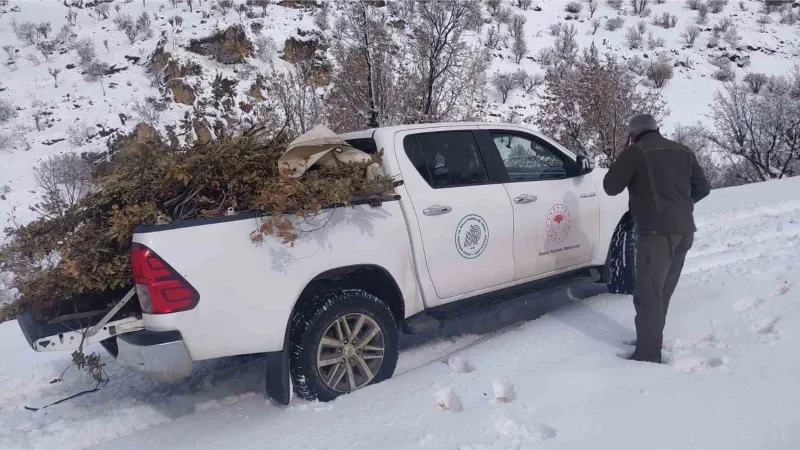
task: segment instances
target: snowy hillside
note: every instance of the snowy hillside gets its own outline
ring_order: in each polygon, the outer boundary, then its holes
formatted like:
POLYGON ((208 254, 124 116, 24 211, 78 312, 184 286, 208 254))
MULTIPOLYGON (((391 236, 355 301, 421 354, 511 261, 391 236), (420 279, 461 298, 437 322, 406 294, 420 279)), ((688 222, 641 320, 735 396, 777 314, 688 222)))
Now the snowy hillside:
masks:
POLYGON ((498 310, 451 324, 441 334, 406 336, 395 378, 323 405, 295 399, 284 409, 263 401, 263 361, 258 357, 238 357, 202 364, 189 380, 157 384, 120 368, 105 355, 111 382, 100 390, 34 413, 23 408, 42 406, 95 385, 85 375, 69 371, 62 383, 50 384, 70 362, 68 354, 36 354, 26 344, 15 322, 0 324, 0 357, 5 363, 0 370, 0 448, 7 449, 124 449, 338 449, 345 443, 351 449, 522 449, 544 444, 549 448, 756 449, 795 449, 800 439, 796 351, 800 336, 800 177, 715 191, 698 206, 698 233, 672 304, 665 334, 665 366, 621 360, 617 355, 632 349, 622 343, 634 336, 631 297, 602 294, 592 285, 543 299, 525 298, 498 310))
MULTIPOLYGON (((329 47, 333 38, 329 27, 340 13, 343 2, 318 2, 324 9, 302 2, 289 2, 243 1, 190 0, 5 0, 0 3, 0 42, 9 60, 1 67, 0 96, 7 114, 0 121, 0 226, 27 222, 38 215, 28 208, 42 196, 31 170, 48 156, 69 152, 106 152, 108 140, 144 121, 177 142, 206 138, 228 125, 270 120, 276 111, 262 103, 267 81, 286 71, 296 52, 314 51, 317 93, 324 98, 334 58, 329 47), (232 45, 227 58, 209 56, 208 44, 190 42, 222 32, 232 45), (39 32, 34 27, 50 23, 39 32)), ((665 55, 675 67, 675 76, 662 90, 671 113, 663 122, 668 130, 677 124, 708 123, 707 113, 715 91, 722 85, 711 75, 719 69, 711 63, 722 55, 735 63, 732 67, 739 79, 750 71, 782 75, 800 58, 800 26, 795 22, 799 9, 790 5, 767 16, 770 23, 764 23, 762 1, 718 2, 722 12, 709 12, 703 24, 696 24, 701 13, 679 0, 645 1, 649 15, 632 13, 632 3, 619 1, 571 4, 564 0, 543 0, 531 3, 506 0, 484 2, 482 33, 469 39, 489 48, 491 63, 486 76, 525 69, 529 74, 542 76, 541 49, 554 45, 553 25, 575 25, 575 39, 582 50, 594 44, 600 52, 615 54, 639 66, 665 55), (518 65, 515 61, 511 25, 513 16, 525 17, 522 32, 529 48, 518 65), (627 34, 641 22, 646 28, 640 48, 632 49, 627 34), (688 27, 698 26, 698 38, 691 47, 684 36, 688 27), (653 23, 666 14, 673 15, 674 27, 666 28, 653 23), (620 28, 610 31, 614 20, 623 20, 620 28), (712 32, 713 27, 736 31, 712 32)), ((474 113, 489 121, 530 121, 536 114, 540 89, 513 88, 506 102, 489 80, 483 93, 490 101, 474 113)), ((395 43, 403 49, 414 39, 400 15, 408 3, 397 1, 384 6, 395 43)))

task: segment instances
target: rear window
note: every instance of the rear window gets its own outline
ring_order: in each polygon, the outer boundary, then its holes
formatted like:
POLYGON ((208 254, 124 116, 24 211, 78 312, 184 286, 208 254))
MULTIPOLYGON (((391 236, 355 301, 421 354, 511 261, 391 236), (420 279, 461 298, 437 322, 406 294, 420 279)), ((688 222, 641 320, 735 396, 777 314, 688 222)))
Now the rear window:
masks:
POLYGON ((447 131, 409 135, 404 140, 404 148, 408 157, 419 173, 432 188, 444 188, 489 183, 489 178, 472 131, 447 131))
POLYGON ((377 152, 377 146, 375 140, 370 137, 368 138, 364 138, 347 140, 346 142, 353 147, 365 153, 372 154, 377 152))

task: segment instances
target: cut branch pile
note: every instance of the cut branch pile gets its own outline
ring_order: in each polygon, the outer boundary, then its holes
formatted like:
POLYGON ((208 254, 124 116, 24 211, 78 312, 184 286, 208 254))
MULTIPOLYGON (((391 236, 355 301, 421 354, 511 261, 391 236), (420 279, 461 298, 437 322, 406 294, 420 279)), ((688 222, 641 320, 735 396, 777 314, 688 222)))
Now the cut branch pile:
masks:
MULTIPOLYGON (((97 183, 97 188, 59 216, 43 218, 8 232, 9 242, 0 251, 0 271, 13 271, 20 297, 0 309, 0 323, 22 312, 32 312, 40 321, 97 307, 97 298, 108 292, 132 285, 129 256, 132 235, 136 226, 226 214, 230 207, 236 211, 261 210, 267 218, 251 238, 261 240, 264 234, 274 234, 290 245, 297 237, 291 221, 285 215, 290 213, 302 217, 318 213, 328 205, 348 203, 369 193, 383 193, 392 189, 392 180, 384 175, 367 180, 365 173, 372 161, 326 167, 316 167, 298 178, 278 169, 278 160, 286 147, 286 142, 277 140, 266 142, 258 131, 251 130, 234 136, 224 136, 209 143, 197 143, 179 151, 160 141, 144 143, 136 142, 115 156, 113 173, 97 183)), ((378 163, 380 155, 372 155, 378 163)))

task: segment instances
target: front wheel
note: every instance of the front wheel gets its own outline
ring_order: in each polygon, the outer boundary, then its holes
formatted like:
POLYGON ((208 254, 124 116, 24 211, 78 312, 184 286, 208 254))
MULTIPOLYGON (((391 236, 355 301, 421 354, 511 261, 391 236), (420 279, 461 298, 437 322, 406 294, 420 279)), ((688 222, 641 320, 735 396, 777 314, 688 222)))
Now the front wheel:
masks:
POLYGON ((606 270, 608 274, 608 289, 610 293, 632 295, 634 292, 636 273, 635 267, 636 255, 636 233, 633 220, 627 215, 618 225, 612 238, 606 270))
POLYGON ((390 378, 395 370, 398 357, 398 325, 390 308, 376 296, 359 289, 336 289, 318 295, 295 315, 292 321, 290 363, 292 379, 295 391, 300 397, 311 400, 329 401, 339 396, 390 378))

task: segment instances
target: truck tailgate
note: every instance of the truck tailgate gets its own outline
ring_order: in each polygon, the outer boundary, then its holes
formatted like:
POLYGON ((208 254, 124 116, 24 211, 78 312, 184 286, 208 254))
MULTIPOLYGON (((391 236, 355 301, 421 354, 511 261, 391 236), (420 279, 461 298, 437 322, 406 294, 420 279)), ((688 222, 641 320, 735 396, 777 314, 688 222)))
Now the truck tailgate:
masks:
POLYGON ((48 321, 37 320, 32 312, 18 315, 17 321, 26 340, 35 351, 73 351, 87 345, 100 342, 118 335, 144 329, 144 325, 140 314, 128 312, 120 312, 133 296, 132 290, 110 310, 91 311, 61 316, 55 319, 48 321))

